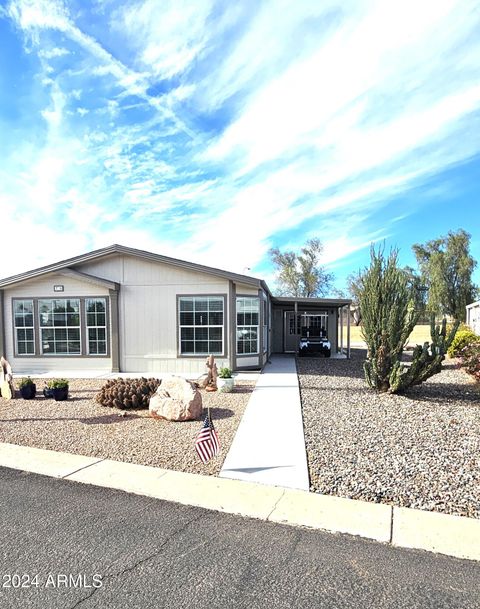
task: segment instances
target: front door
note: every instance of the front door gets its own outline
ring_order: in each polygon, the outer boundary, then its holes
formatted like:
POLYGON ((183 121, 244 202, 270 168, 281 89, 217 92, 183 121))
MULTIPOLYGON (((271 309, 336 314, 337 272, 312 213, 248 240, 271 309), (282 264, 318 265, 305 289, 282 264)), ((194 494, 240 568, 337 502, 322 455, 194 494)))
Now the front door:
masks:
POLYGON ((293 311, 286 311, 284 321, 284 352, 298 352, 300 336, 301 316, 293 311))

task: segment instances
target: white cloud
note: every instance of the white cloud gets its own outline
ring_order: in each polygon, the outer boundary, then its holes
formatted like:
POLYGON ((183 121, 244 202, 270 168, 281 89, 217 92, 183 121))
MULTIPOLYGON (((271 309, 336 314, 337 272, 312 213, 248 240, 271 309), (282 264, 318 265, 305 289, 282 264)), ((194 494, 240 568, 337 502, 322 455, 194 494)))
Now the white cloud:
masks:
POLYGON ((46 28, 51 28, 65 31, 68 27, 67 12, 64 3, 60 0, 12 0, 9 4, 8 9, 8 13, 20 26, 25 31, 29 31, 33 36, 36 30, 46 28))
POLYGON ((170 109, 163 106, 157 98, 150 96, 147 92, 149 85, 146 73, 139 73, 129 68, 107 51, 99 42, 76 26, 62 0, 11 0, 8 11, 11 18, 38 44, 38 37, 40 30, 49 29, 60 31, 94 57, 102 65, 93 67, 96 75, 103 71, 113 76, 124 90, 124 94, 140 96, 144 99, 163 116, 174 124, 178 130, 190 133, 187 127, 183 125, 170 109))
POLYGON ((48 132, 45 143, 31 157, 30 171, 23 176, 23 193, 48 215, 58 209, 67 224, 89 234, 86 245, 102 246, 117 240, 177 256, 180 243, 183 258, 242 272, 259 264, 279 234, 303 226, 326 241, 325 262, 332 264, 388 233, 388 227, 379 235, 369 226, 371 216, 389 204, 389 198, 480 152, 480 143, 475 137, 480 107, 480 21, 475 0, 416 1, 356 0, 318 2, 275 0, 256 3, 168 2, 103 3, 96 15, 105 15, 104 37, 78 25, 68 3, 50 0, 18 0, 9 4, 8 13, 34 41, 48 31, 47 44, 40 51, 45 86, 50 90, 51 102, 41 110, 48 132), (68 74, 55 69, 45 79, 46 60, 63 56, 63 41, 73 42, 68 74), (81 108, 71 101, 82 98, 81 108), (106 218, 112 224, 105 234, 106 218))
POLYGON ((40 112, 42 116, 48 124, 51 130, 58 130, 61 124, 63 116, 63 113, 66 101, 66 97, 56 84, 52 83, 51 102, 51 106, 40 112))
MULTIPOLYGON (((387 2, 380 2, 368 7, 357 23, 352 22, 356 14, 331 33, 311 55, 290 65, 257 88, 238 117, 206 152, 206 158, 223 159, 229 155, 242 154, 244 171, 312 144, 318 148, 338 147, 338 132, 347 140, 345 148, 351 149, 350 130, 352 126, 357 130, 363 151, 375 148, 377 142, 369 143, 369 131, 362 123, 371 112, 382 130, 390 128, 403 135, 403 142, 385 137, 399 149, 411 149, 413 131, 416 135, 418 125, 425 127, 425 114, 429 117, 430 127, 426 136, 430 136, 449 122, 478 106, 476 87, 462 82, 464 91, 458 94, 458 83, 454 80, 449 83, 445 81, 444 60, 447 50, 455 54, 455 46, 475 30, 475 21, 470 18, 469 10, 458 11, 458 6, 447 0, 442 2, 422 3, 420 8, 411 2, 393 5, 387 2), (413 108, 408 93, 403 108, 400 99, 393 99, 393 103, 382 104, 390 88, 392 97, 405 95, 402 85, 417 79, 413 108), (446 113, 434 105, 446 106, 445 93, 455 98, 446 113), (404 131, 405 121, 410 123, 408 131, 404 131), (335 122, 335 129, 328 128, 331 121, 335 122), (455 7, 461 16, 453 15, 455 7), (449 36, 441 34, 447 28, 449 36), (458 27, 452 30, 452 21, 458 27)), ((478 48, 473 47, 472 54, 478 57, 478 48)), ((377 153, 383 154, 381 145, 377 153)), ((449 68, 455 73, 455 65, 449 68)))
POLYGON ((156 77, 167 79, 185 70, 201 52, 208 40, 207 20, 213 7, 212 0, 197 0, 193 2, 186 0, 163 0, 160 4, 155 0, 147 0, 143 2, 137 2, 118 9, 112 16, 111 27, 125 35, 131 48, 135 49, 138 54, 137 63, 156 77))
POLYGON ((65 55, 69 55, 71 53, 67 49, 58 47, 54 47, 54 48, 47 50, 42 50, 42 49, 38 52, 39 56, 43 58, 48 59, 65 56, 65 55))

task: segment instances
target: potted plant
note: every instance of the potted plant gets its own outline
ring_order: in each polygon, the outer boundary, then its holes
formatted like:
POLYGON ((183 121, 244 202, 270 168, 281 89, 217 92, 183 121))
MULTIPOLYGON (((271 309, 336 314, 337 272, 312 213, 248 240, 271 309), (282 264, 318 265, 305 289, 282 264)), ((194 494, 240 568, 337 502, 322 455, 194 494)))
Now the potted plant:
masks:
POLYGON ((53 379, 48 382, 44 392, 45 397, 49 397, 52 398, 56 401, 62 401, 67 400, 68 396, 69 387, 67 379, 53 379))
POLYGON ((232 376, 232 369, 225 367, 221 367, 217 379, 217 387, 220 392, 232 392, 234 385, 234 380, 232 376))
POLYGON ((22 378, 19 383, 19 387, 20 393, 23 399, 33 399, 36 394, 36 386, 30 377, 22 378))

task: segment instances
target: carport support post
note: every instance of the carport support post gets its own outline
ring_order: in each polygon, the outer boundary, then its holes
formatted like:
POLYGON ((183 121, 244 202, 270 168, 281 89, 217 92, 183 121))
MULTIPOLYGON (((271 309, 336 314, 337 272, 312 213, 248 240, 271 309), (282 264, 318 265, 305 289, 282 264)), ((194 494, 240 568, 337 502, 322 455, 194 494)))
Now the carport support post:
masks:
POLYGON ((343 307, 344 306, 340 307, 340 353, 343 354, 343 307))
POLYGON ((347 313, 347 358, 350 359, 350 322, 351 324, 350 317, 351 317, 350 312, 350 307, 348 304, 347 313))
POLYGON ((295 334, 298 335, 300 332, 298 326, 298 305, 297 301, 295 301, 294 306, 294 318, 295 316, 294 325, 295 334))

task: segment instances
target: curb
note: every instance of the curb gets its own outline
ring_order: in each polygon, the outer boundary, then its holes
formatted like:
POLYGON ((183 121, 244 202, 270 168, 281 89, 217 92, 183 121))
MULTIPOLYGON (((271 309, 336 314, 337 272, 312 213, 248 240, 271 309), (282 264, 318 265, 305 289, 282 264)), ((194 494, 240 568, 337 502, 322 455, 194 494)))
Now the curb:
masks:
POLYGON ((480 520, 350 499, 231 479, 180 472, 152 467, 4 443, 0 443, 0 466, 97 486, 111 488, 155 498, 273 522, 359 536, 399 547, 420 549, 461 558, 480 561, 480 520))

